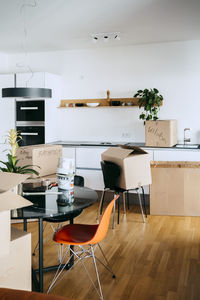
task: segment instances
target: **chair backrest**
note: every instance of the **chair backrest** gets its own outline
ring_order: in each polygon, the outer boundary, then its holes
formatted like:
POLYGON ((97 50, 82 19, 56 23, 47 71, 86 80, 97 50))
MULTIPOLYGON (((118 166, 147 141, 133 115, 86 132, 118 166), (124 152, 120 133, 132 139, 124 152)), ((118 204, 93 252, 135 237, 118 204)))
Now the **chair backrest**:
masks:
POLYGON ((105 237, 108 230, 108 228, 110 220, 110 216, 115 202, 119 197, 119 195, 117 195, 109 204, 106 209, 104 213, 103 214, 97 229, 95 234, 93 238, 91 240, 89 244, 94 244, 98 243, 105 237))
POLYGON ((114 189, 117 185, 117 181, 119 177, 121 172, 121 167, 116 164, 112 162, 108 161, 101 161, 101 167, 102 169, 104 182, 105 188, 114 189))
POLYGON ((74 185, 82 187, 84 186, 84 177, 83 177, 79 175, 75 175, 74 178, 74 185))

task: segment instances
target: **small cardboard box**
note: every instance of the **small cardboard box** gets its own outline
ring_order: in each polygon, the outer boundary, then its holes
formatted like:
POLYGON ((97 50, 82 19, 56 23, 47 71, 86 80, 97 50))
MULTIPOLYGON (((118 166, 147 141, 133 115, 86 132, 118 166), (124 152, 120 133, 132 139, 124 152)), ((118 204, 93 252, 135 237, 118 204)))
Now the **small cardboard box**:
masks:
POLYGON ((103 161, 109 161, 115 163, 121 167, 121 172, 118 183, 118 187, 125 189, 133 189, 138 188, 142 186, 151 184, 151 180, 150 159, 149 154, 142 149, 138 147, 119 146, 121 147, 111 147, 104 152, 103 152, 101 156, 103 161))
MULTIPOLYGON (((44 144, 40 145, 26 146, 18 148, 17 153, 17 159, 19 159, 18 165, 22 166, 29 165, 34 165, 34 169, 39 172, 39 177, 40 177, 56 173, 58 164, 58 158, 63 156, 62 155, 62 145, 44 144), (36 167, 39 166, 40 168, 36 167)), ((34 175, 33 175, 30 177, 38 177, 34 175)))
POLYGON ((1 228, 0 239, 0 243, 1 247, 0 252, 0 258, 5 256, 9 254, 10 248, 10 210, 20 208, 26 206, 32 205, 32 203, 31 202, 16 194, 10 191, 10 189, 11 189, 22 182, 26 180, 29 175, 25 175, 12 173, 8 173, 0 172, 0 224, 1 228))
POLYGON ((157 121, 146 121, 145 124, 145 142, 146 146, 159 147, 171 147, 177 144, 177 120, 159 120, 157 121))

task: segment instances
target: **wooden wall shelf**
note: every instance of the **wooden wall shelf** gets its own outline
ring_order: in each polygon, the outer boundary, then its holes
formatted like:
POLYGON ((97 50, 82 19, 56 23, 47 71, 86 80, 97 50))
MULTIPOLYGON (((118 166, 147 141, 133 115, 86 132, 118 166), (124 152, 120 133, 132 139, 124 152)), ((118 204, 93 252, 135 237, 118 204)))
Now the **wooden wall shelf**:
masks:
POLYGON ((86 107, 90 108, 99 107, 131 107, 138 106, 138 99, 140 98, 133 98, 135 97, 129 98, 110 98, 110 91, 107 91, 107 98, 97 99, 77 99, 65 100, 61 100, 60 105, 58 108, 69 108, 80 107, 78 108, 86 107), (86 105, 91 103, 98 103, 98 105, 96 106, 92 106, 86 105))

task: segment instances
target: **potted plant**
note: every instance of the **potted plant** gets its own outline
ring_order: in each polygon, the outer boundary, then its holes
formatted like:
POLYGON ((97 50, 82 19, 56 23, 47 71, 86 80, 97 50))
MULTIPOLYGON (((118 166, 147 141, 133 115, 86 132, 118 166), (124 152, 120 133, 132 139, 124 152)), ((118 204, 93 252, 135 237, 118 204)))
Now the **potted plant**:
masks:
POLYGON ((138 90, 134 97, 139 97, 138 104, 139 102, 139 108, 143 108, 143 112, 140 114, 139 119, 144 120, 145 128, 145 145, 155 147, 171 147, 177 143, 177 120, 159 120, 158 113, 162 104, 163 97, 156 88, 151 89, 138 90))
POLYGON ((32 168, 34 166, 32 165, 19 166, 19 160, 17 160, 16 153, 17 150, 19 146, 18 145, 19 140, 22 139, 22 138, 17 130, 11 129, 8 133, 8 134, 7 138, 5 142, 8 142, 11 148, 9 151, 10 153, 7 154, 8 160, 7 162, 0 161, 0 163, 4 165, 4 167, 0 167, 0 171, 4 172, 8 172, 24 174, 32 174, 39 175, 39 172, 38 172, 32 168))
POLYGON ((158 113, 163 100, 163 96, 159 94, 159 91, 155 88, 151 89, 138 90, 134 96, 135 97, 139 97, 138 104, 139 102, 139 108, 143 108, 144 111, 140 114, 139 118, 145 121, 146 120, 154 120, 154 121, 158 120, 158 113))

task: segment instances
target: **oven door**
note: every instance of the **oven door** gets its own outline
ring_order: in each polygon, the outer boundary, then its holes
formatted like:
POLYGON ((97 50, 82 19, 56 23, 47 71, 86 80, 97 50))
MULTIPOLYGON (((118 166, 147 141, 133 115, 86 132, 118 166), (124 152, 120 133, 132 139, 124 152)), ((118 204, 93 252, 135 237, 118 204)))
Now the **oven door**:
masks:
POLYGON ((16 128, 19 132, 22 137, 22 139, 18 142, 19 146, 35 145, 40 144, 44 144, 45 142, 45 127, 43 126, 17 126, 16 128))
POLYGON ((16 104, 16 120, 19 121, 44 121, 45 119, 45 101, 43 100, 38 100, 40 101, 33 100, 35 101, 17 101, 16 104))

